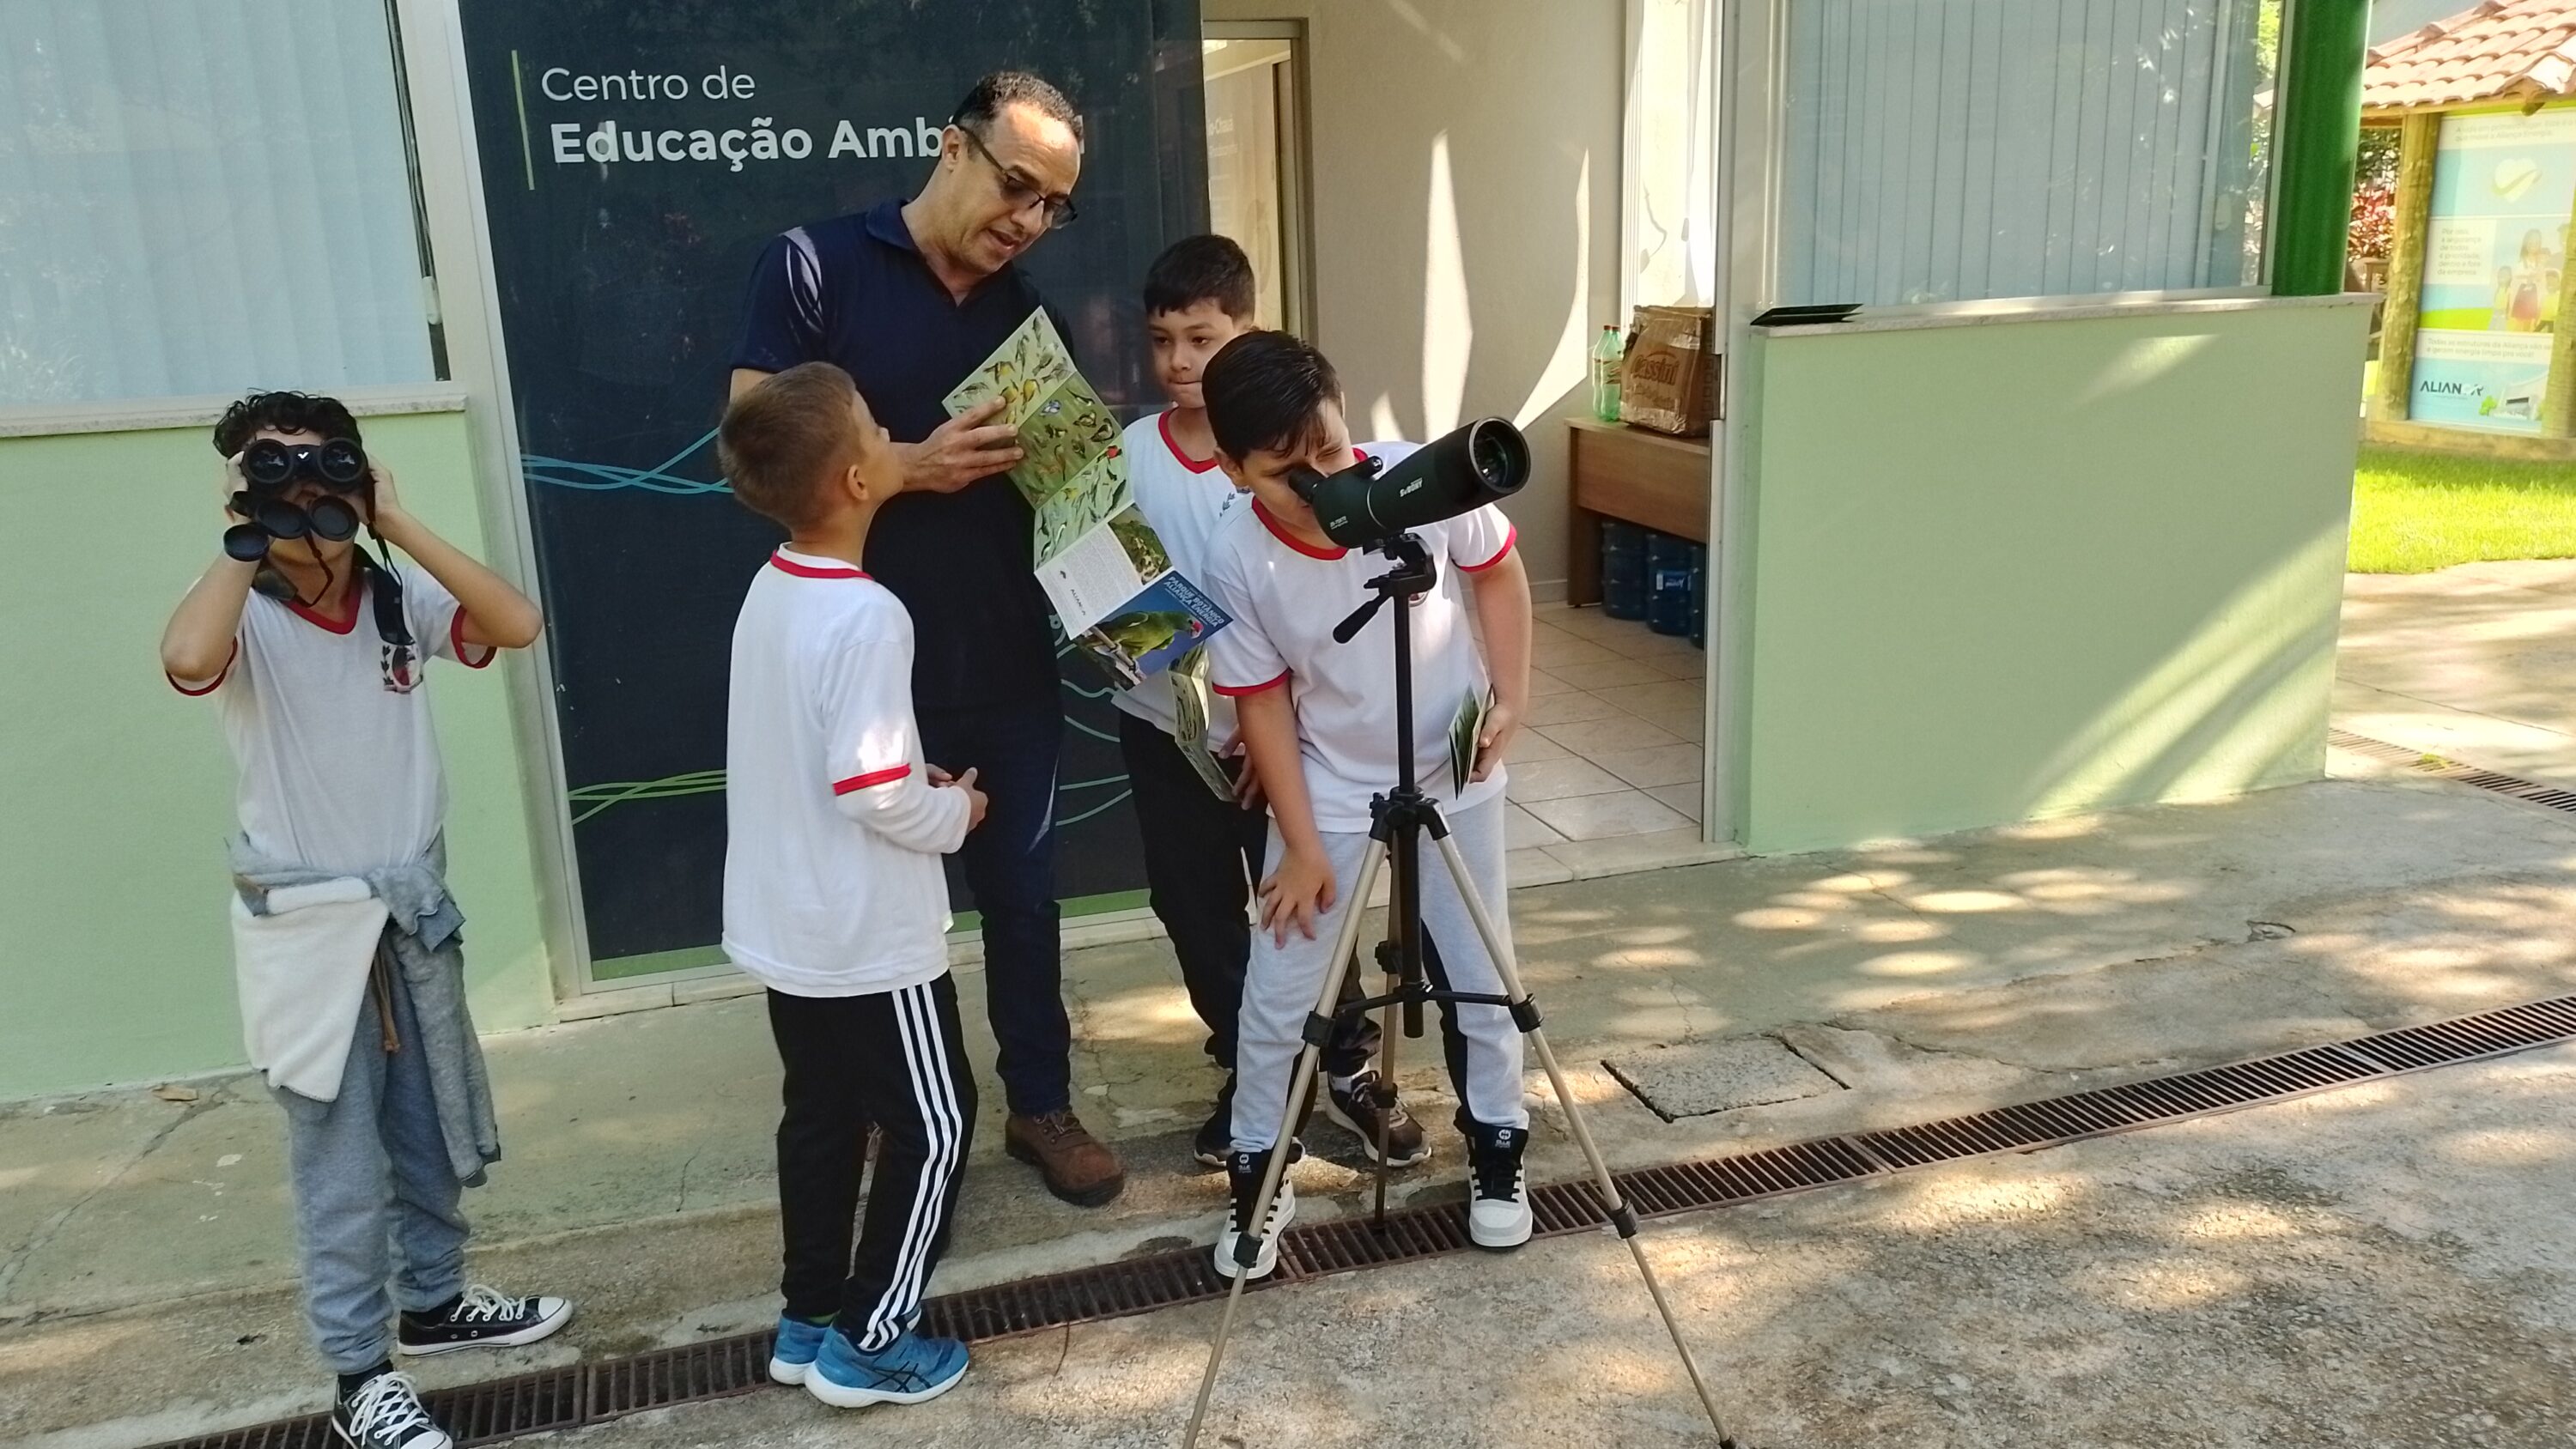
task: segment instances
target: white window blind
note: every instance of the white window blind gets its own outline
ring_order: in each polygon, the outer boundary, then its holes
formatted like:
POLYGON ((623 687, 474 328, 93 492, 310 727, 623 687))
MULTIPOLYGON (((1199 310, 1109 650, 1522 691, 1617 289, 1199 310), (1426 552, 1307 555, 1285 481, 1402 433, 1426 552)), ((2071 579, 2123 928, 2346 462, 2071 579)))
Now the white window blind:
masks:
POLYGON ((2233 287, 2258 282, 2267 145, 2257 94, 2268 88, 2280 0, 1790 0, 1786 58, 1779 284, 1782 302, 1892 305, 1992 298, 2233 287))
POLYGON ((434 380, 425 288, 386 14, 381 0, 9 0, 0 6, 0 406, 233 393, 255 386, 318 389, 434 380))

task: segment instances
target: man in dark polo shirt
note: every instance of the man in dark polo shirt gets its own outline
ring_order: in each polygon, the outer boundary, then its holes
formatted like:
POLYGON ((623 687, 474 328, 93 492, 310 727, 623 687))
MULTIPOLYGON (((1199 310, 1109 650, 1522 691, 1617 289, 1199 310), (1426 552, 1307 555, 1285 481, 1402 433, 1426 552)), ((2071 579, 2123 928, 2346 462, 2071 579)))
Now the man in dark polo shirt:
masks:
POLYGON ((866 543, 866 569, 908 608, 916 634, 914 700, 927 761, 954 774, 976 767, 990 812, 959 853, 974 906, 982 915, 988 1009, 1010 1112, 1005 1141, 1012 1156, 1037 1166, 1055 1196, 1088 1207, 1109 1202, 1124 1185, 1118 1160, 1070 1111, 1069 1024, 1061 993, 1058 912, 1053 883, 1053 808, 1062 719, 1049 603, 1032 573, 1032 512, 1003 472, 1021 459, 1009 429, 992 423, 999 402, 952 420, 941 401, 1043 301, 1013 261, 1050 229, 1070 222, 1081 159, 1081 119, 1060 91, 1032 75, 1002 72, 979 81, 945 127, 936 166, 916 198, 793 229, 771 242, 755 269, 731 386, 736 395, 768 374, 814 359, 844 367, 905 458, 905 493, 884 505, 866 543))

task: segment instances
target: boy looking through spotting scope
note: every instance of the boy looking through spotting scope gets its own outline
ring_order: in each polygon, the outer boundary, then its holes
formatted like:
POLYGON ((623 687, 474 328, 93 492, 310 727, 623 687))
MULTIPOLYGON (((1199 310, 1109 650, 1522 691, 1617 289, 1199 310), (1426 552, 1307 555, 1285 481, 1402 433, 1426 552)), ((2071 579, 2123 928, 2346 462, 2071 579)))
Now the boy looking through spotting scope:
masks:
MULTIPOLYGON (((1333 640, 1334 627, 1373 598, 1368 581, 1388 570, 1386 558, 1332 543, 1291 481, 1299 473, 1337 474, 1372 456, 1393 465, 1414 450, 1404 442, 1351 446, 1337 374, 1319 351, 1286 333, 1249 332, 1228 343, 1206 366, 1200 386, 1219 464, 1252 499, 1220 526, 1208 549, 1206 587, 1235 622, 1210 641, 1212 687, 1234 700, 1242 742, 1272 808, 1266 877, 1242 993, 1229 1175, 1234 1208, 1213 1254, 1218 1272, 1234 1277, 1240 1236, 1259 1234, 1252 1277, 1274 1270, 1277 1234, 1295 1212, 1287 1181, 1265 1223, 1258 1197, 1269 1156, 1288 1134, 1286 1097, 1305 1019, 1314 1009, 1343 912, 1367 906, 1350 898, 1370 839, 1371 796, 1394 788, 1407 747, 1424 790, 1434 797, 1508 948, 1503 757, 1527 704, 1532 617, 1528 583, 1509 522, 1490 504, 1413 530, 1441 573, 1410 613, 1417 713, 1413 740, 1395 738, 1393 613, 1382 613, 1346 644, 1333 640), (1491 687, 1464 785, 1454 783, 1450 757, 1452 720, 1491 687), (1462 576, 1474 576, 1473 607, 1485 654, 1472 636, 1462 576)), ((1445 1062, 1462 1104, 1455 1120, 1469 1147, 1471 1240, 1488 1249, 1516 1248, 1533 1230, 1521 1161, 1527 1136, 1520 1034, 1500 1005, 1441 1004, 1445 1062)), ((1435 989, 1501 994, 1501 979, 1449 874, 1425 871, 1420 888, 1427 972, 1435 989)))
POLYGON ((733 632, 726 754, 728 839, 723 892, 723 947, 734 964, 762 983, 784 1078, 777 1142, 785 1298, 769 1374, 834 1407, 923 1402, 956 1385, 969 1364, 961 1342, 916 1333, 923 1287, 945 1250, 977 1104, 947 959, 947 894, 940 857, 959 848, 987 811, 972 768, 953 779, 926 765, 912 703, 914 631, 905 607, 859 565, 878 507, 902 490, 902 463, 844 370, 811 361, 760 379, 735 396, 718 428, 719 461, 738 499, 791 535, 752 579, 733 632), (870 1126, 879 1132, 875 1174, 853 1245, 870 1126))
POLYGON ((562 1328, 572 1310, 560 1297, 513 1297, 465 1280, 462 1194, 500 1154, 491 1095, 464 992, 459 909, 444 884, 444 778, 423 682, 429 657, 477 668, 537 638, 539 611, 510 585, 433 533, 401 505, 390 470, 366 460, 355 419, 337 400, 267 392, 237 401, 215 426, 226 548, 180 602, 161 639, 162 666, 175 689, 215 703, 237 768, 232 924, 246 1052, 284 1111, 307 1322, 318 1350, 338 1376, 330 1427, 349 1449, 447 1449, 449 1443, 391 1357, 535 1343, 562 1328), (353 537, 359 521, 414 563, 372 557, 353 537))
MULTIPOLYGON (((1120 742, 1142 837, 1150 906, 1169 934, 1193 1008, 1210 1033, 1204 1048, 1225 1076, 1213 1111, 1194 1139, 1194 1156, 1207 1167, 1224 1167, 1231 1152, 1239 1009, 1252 934, 1246 908, 1262 871, 1268 824, 1257 773, 1243 766, 1231 700, 1204 691, 1205 660, 1196 659, 1113 697, 1120 714, 1120 742), (1180 751, 1209 750, 1236 782, 1233 799, 1218 799, 1180 751), (1184 737, 1179 691, 1190 691, 1192 714, 1205 702, 1205 740, 1184 737)), ((1250 499, 1220 467, 1199 380, 1208 359, 1251 326, 1255 275, 1239 244, 1218 235, 1199 235, 1174 243, 1151 264, 1142 290, 1155 376, 1173 406, 1127 426, 1123 441, 1135 500, 1181 572, 1203 578, 1211 539, 1250 499)), ((1388 1166, 1411 1166, 1429 1154, 1423 1133, 1370 1062, 1377 1049, 1377 1025, 1364 1014, 1339 1018, 1321 1061, 1327 1114, 1375 1155, 1383 1133, 1388 1166)), ((1361 999, 1357 972, 1345 980, 1343 1000, 1361 999)))

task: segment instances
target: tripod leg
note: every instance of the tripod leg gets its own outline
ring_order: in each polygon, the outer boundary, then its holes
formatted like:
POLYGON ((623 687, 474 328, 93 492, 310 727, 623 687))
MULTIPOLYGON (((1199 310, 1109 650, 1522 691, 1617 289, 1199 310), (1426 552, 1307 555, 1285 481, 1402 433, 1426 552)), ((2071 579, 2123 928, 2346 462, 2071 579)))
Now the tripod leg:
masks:
MULTIPOLYGON (((1577 1142, 1588 1163, 1613 1226, 1627 1247, 1723 1449, 1734 1449, 1735 1441, 1728 1435, 1710 1389, 1684 1337, 1669 1302, 1639 1242, 1637 1222, 1632 1208, 1624 1201, 1572 1095, 1546 1037, 1532 1015, 1520 1027, 1536 1050, 1577 1142)), ((1433 834, 1463 902, 1494 965, 1518 1021, 1527 1007, 1528 997, 1510 952, 1506 949, 1453 837, 1444 830, 1433 834)))
MULTIPOLYGON (((1380 1111, 1373 1146, 1375 1161, 1372 1230, 1382 1235, 1386 1228, 1389 1140, 1388 1126, 1392 1111, 1380 1111)), ((1396 1041, 1400 1031, 1397 1006, 1391 1003, 1382 1009, 1379 1071, 1385 1086, 1393 1090, 1396 1080, 1396 1041)))
MULTIPOLYGON (((1313 1015, 1327 1018, 1336 1007, 1345 973, 1352 968, 1369 895, 1385 856, 1385 846, 1372 841, 1363 857, 1353 895, 1348 898, 1313 1015)), ((1296 1057, 1279 1138, 1275 1140, 1257 1197, 1263 1206, 1257 1225, 1266 1231, 1289 1157, 1289 1131, 1315 1082, 1322 1046, 1310 1037, 1296 1057)), ((1238 1260, 1184 1440, 1183 1449, 1194 1449, 1249 1276, 1248 1265, 1238 1260)), ((1249 1242, 1263 1235, 1257 1231, 1249 1242)))

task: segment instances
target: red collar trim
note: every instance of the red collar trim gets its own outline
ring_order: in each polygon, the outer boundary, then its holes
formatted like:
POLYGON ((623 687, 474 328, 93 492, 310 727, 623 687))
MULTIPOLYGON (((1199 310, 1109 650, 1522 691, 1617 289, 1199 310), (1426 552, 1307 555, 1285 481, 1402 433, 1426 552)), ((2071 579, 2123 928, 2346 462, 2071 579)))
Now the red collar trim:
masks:
POLYGON ((1172 412, 1168 410, 1158 417, 1158 430, 1163 441, 1175 460, 1192 473, 1204 473, 1218 467, 1218 461, 1213 457, 1203 461, 1192 459, 1185 454, 1171 432, 1169 420, 1172 412))
POLYGON ((347 618, 335 620, 304 604, 299 598, 291 597, 283 601, 291 612, 328 632, 338 635, 347 635, 353 630, 360 611, 361 601, 359 597, 363 575, 353 570, 346 591, 348 602, 347 618))
POLYGON ((1314 546, 1297 537, 1274 517, 1257 498, 1252 501, 1253 511, 1275 538, 1296 552, 1308 557, 1324 560, 1338 560, 1347 554, 1348 548, 1336 547, 1327 549, 1314 546))
POLYGON ((791 559, 782 550, 773 553, 769 562, 772 567, 796 577, 822 579, 866 579, 870 576, 858 569, 841 564, 818 566, 791 559))

